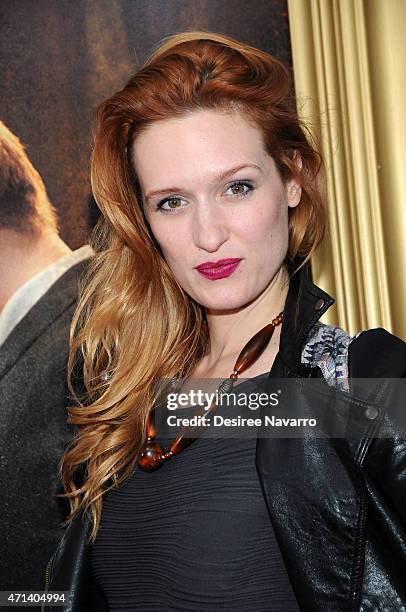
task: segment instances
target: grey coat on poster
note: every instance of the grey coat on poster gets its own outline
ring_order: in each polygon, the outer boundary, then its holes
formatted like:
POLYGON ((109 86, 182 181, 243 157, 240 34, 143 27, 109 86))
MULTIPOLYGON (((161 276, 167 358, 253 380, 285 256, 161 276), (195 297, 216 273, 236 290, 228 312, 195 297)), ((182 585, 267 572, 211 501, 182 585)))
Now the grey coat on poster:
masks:
POLYGON ((31 309, 12 331, 0 347, 0 552, 0 590, 42 590, 44 583, 44 568, 62 533, 61 527, 68 508, 66 500, 54 496, 61 488, 58 479, 58 465, 64 449, 72 435, 72 428, 67 423, 67 407, 71 402, 68 396, 66 368, 67 364, 70 326, 77 299, 78 279, 87 264, 82 260, 63 274, 31 309))

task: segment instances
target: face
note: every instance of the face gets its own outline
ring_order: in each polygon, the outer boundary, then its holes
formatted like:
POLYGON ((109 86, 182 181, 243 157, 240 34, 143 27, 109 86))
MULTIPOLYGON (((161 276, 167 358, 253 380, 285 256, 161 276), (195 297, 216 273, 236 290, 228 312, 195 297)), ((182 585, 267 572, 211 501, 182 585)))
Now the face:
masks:
POLYGON ((293 179, 283 184, 273 159, 265 150, 260 129, 250 123, 239 113, 228 114, 212 110, 200 110, 183 117, 158 122, 150 126, 136 138, 133 147, 133 161, 140 183, 146 216, 155 237, 174 276, 185 291, 209 311, 225 311, 244 307, 268 290, 284 262, 288 246, 288 208, 296 206, 300 199, 300 187, 293 179))

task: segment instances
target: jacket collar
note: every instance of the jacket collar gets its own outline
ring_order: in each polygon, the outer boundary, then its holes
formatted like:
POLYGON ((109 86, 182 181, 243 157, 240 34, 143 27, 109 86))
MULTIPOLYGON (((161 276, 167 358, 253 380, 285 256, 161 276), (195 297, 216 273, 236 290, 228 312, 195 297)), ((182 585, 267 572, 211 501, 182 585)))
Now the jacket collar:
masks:
MULTIPOLYGON (((83 260, 72 267, 61 276, 29 311, 8 336, 0 348, 0 381, 26 352, 34 347, 35 343, 41 336, 63 313, 74 305, 77 299, 77 290, 78 278, 87 265, 87 260, 83 260)), ((69 340, 67 334, 66 343, 69 340)))
POLYGON ((309 276, 309 267, 307 264, 290 277, 290 284, 285 304, 284 315, 281 332, 279 351, 279 359, 294 372, 301 373, 301 354, 306 337, 314 325, 335 301, 332 297, 312 282, 309 276))

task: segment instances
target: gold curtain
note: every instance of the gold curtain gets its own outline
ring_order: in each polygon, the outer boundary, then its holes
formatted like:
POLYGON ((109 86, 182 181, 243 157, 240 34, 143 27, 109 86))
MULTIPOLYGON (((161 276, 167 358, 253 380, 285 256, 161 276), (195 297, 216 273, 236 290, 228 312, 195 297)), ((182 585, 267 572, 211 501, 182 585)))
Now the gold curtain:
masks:
POLYGON ((312 260, 313 280, 336 298, 336 304, 324 317, 324 322, 339 325, 351 333, 367 328, 383 327, 406 340, 406 78, 404 72, 406 57, 405 48, 406 0, 288 0, 288 5, 295 85, 300 116, 310 124, 314 136, 321 146, 326 166, 326 188, 329 222, 328 235, 312 260))

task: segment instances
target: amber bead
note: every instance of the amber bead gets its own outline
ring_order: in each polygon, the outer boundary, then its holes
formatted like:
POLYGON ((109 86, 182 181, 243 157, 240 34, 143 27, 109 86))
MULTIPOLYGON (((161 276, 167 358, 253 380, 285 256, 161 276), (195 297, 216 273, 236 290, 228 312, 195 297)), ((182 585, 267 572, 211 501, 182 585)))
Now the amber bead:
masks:
POLYGON ((147 442, 142 449, 138 459, 138 464, 142 469, 147 471, 151 471, 159 467, 161 463, 164 459, 165 451, 159 443, 153 442, 147 442))
POLYGON ((272 323, 270 323, 258 332, 245 346, 238 357, 238 358, 234 367, 233 378, 237 375, 241 373, 257 360, 264 350, 272 337, 275 327, 272 323))

